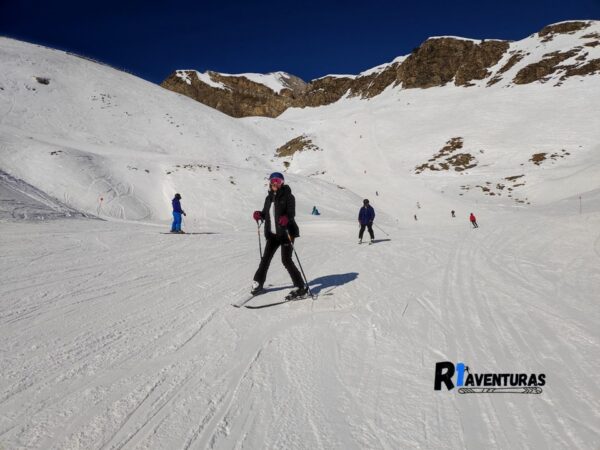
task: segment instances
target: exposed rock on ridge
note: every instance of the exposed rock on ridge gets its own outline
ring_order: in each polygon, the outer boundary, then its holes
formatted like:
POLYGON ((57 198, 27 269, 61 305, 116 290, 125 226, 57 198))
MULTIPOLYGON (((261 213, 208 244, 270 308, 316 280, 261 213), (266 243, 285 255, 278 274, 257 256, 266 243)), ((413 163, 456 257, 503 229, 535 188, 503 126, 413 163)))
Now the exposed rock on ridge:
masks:
POLYGON ((453 38, 434 38, 426 41, 407 58, 399 68, 397 78, 404 88, 425 88, 443 85, 453 80, 457 86, 469 86, 473 80, 480 80, 490 75, 488 68, 496 64, 508 49, 510 44, 506 41, 484 41, 478 44, 473 41, 453 38))
MULTIPOLYGON (((166 88, 190 97, 234 117, 257 116, 276 117, 290 107, 314 107, 328 105, 345 97, 371 98, 380 94, 389 87, 399 87, 405 89, 440 87, 452 82, 456 86, 468 87, 476 85, 476 81, 485 80, 483 86, 492 86, 501 81, 518 85, 536 82, 545 82, 558 73, 558 85, 570 76, 600 73, 600 59, 587 58, 589 51, 598 45, 598 33, 589 32, 579 37, 584 40, 576 47, 563 49, 532 58, 529 52, 513 47, 508 41, 494 40, 475 40, 450 37, 429 38, 409 55, 356 76, 326 76, 307 83, 292 75, 276 73, 283 88, 277 92, 266 85, 252 80, 242 75, 227 75, 209 71, 202 75, 192 71, 177 71, 170 75, 161 85, 166 88)), ((529 39, 536 39, 544 47, 559 34, 573 34, 591 27, 592 21, 574 21, 548 25, 529 39)))
POLYGON ((285 87, 278 93, 263 84, 252 81, 243 76, 224 75, 219 73, 210 71, 205 74, 214 84, 209 84, 200 79, 195 71, 177 71, 170 75, 161 85, 166 88, 192 98, 234 117, 257 116, 276 117, 291 106, 291 100, 295 97, 301 95, 306 88, 306 83, 299 78, 292 75, 287 75, 284 82, 285 87))
POLYGON ((553 39, 556 34, 571 34, 575 32, 589 27, 590 23, 586 21, 571 21, 569 22, 564 22, 556 24, 549 25, 543 28, 538 34, 538 36, 543 38, 541 42, 547 42, 553 39))

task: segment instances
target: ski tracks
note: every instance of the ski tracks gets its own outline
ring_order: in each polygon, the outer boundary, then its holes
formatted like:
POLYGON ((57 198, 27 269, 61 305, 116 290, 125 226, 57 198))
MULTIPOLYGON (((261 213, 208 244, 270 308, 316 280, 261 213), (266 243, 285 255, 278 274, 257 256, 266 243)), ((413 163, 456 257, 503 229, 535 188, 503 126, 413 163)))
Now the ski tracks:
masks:
MULTIPOLYGON (((449 360, 464 361, 476 372, 519 372, 540 373, 554 371, 546 375, 556 391, 550 390, 539 400, 528 398, 505 399, 494 397, 460 400, 471 407, 486 405, 486 415, 472 414, 468 408, 459 416, 463 418, 464 437, 467 446, 476 445, 478 430, 487 430, 501 447, 512 447, 523 441, 544 442, 549 446, 557 442, 566 447, 578 447, 585 441, 570 433, 560 411, 554 407, 540 422, 540 404, 561 398, 561 402, 571 403, 563 392, 573 390, 561 381, 556 370, 564 371, 566 366, 573 378, 581 378, 581 368, 586 366, 577 355, 576 347, 557 352, 565 358, 555 365, 551 362, 558 346, 568 346, 568 341, 554 342, 555 327, 566 327, 574 320, 568 312, 571 306, 548 305, 546 301, 558 287, 555 281, 544 273, 549 268, 532 262, 534 256, 539 260, 540 249, 535 248, 536 242, 529 239, 536 231, 526 228, 512 233, 501 230, 476 230, 477 234, 465 232, 449 259, 440 293, 441 309, 445 322, 453 332, 446 335, 449 360), (577 374, 569 368, 578 368, 577 374)), ((564 266, 563 273, 577 273, 570 268, 573 262, 558 261, 564 266)), ((587 333, 580 322, 571 331, 587 333)), ((581 379, 581 384, 586 385, 590 381, 581 379)), ((564 286, 566 280, 562 278, 560 286, 564 286)))
MULTIPOLYGON (((475 447, 485 442, 508 447, 527 441, 577 447, 597 436, 597 428, 585 422, 594 412, 593 404, 561 379, 553 348, 559 346, 568 366, 583 366, 573 346, 577 341, 586 354, 593 355, 593 340, 586 322, 580 322, 575 308, 543 305, 543 291, 536 284, 548 279, 547 267, 531 256, 537 247, 518 248, 522 234, 469 229, 436 238, 407 234, 386 246, 342 245, 326 238, 302 245, 302 256, 311 277, 323 279, 321 296, 315 301, 290 302, 279 307, 255 311, 230 307, 231 298, 251 274, 255 240, 221 235, 204 239, 200 258, 189 242, 155 235, 154 231, 124 239, 123 225, 103 224, 102 245, 93 236, 79 235, 77 246, 89 249, 90 257, 74 258, 69 252, 51 268, 33 254, 30 269, 37 270, 41 286, 21 286, 17 272, 10 272, 11 289, 20 285, 32 308, 44 282, 66 272, 65 284, 50 284, 52 293, 40 298, 39 310, 24 315, 18 323, 4 323, 15 330, 13 348, 19 339, 25 346, 16 360, 1 362, 10 381, 2 384, 2 408, 10 412, 0 421, 2 441, 38 448, 317 448, 397 448, 427 444, 475 447), (536 399, 424 395, 432 392, 429 378, 434 360, 465 361, 475 372, 548 370, 552 388, 536 399), (562 327, 575 336, 562 343, 547 337, 562 327), (335 286, 331 283, 353 273, 357 278, 335 286), (572 403, 565 414, 552 405, 572 403), (105 248, 125 247, 123 253, 110 252, 105 248), (571 432, 574 422, 585 437, 571 432), (580 413, 568 393, 577 396, 580 413), (453 430, 442 436, 439 429, 453 430)), ((567 374, 594 392, 590 379, 569 368, 567 374)), ((287 281, 287 275, 275 261, 269 278, 287 281)), ((3 304, 3 320, 17 318, 14 304, 3 304)), ((562 271, 569 273, 582 269, 576 261, 567 261, 562 271)), ((44 245, 43 251, 57 253, 67 240, 57 240, 57 248, 44 245)), ((568 275, 569 284, 591 273, 568 275)), ((577 299, 585 306, 584 292, 577 299)))

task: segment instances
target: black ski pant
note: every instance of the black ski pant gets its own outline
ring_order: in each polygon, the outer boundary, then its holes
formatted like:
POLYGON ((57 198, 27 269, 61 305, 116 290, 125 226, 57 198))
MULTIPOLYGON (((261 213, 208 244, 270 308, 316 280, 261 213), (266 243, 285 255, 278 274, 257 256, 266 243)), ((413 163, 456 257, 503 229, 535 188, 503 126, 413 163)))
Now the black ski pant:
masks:
POLYGON ((372 223, 367 223, 369 224, 361 224, 360 227, 359 235, 359 239, 362 240, 365 229, 366 226, 368 229, 369 234, 372 240, 374 240, 374 233, 372 227, 372 223))
POLYGON ((294 285, 299 288, 304 286, 304 281, 299 271, 292 260, 293 250, 292 246, 288 239, 283 237, 280 238, 273 234, 266 239, 266 243, 262 258, 259 267, 254 276, 254 280, 262 285, 264 284, 271 261, 277 249, 281 246, 281 256, 282 262, 289 274, 294 285))
POLYGON ((471 221, 471 222, 473 226, 473 228, 478 228, 478 225, 476 221, 471 221))

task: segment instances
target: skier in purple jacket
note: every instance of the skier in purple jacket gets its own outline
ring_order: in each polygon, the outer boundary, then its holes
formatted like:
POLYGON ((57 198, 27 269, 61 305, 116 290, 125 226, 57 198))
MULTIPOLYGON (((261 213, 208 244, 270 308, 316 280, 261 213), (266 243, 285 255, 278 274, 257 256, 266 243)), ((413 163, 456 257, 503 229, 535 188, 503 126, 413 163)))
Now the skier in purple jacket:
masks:
POLYGON ((180 204, 181 196, 179 193, 176 193, 172 201, 173 213, 173 221, 171 229, 171 233, 185 233, 181 229, 182 215, 185 216, 186 214, 182 209, 180 204))

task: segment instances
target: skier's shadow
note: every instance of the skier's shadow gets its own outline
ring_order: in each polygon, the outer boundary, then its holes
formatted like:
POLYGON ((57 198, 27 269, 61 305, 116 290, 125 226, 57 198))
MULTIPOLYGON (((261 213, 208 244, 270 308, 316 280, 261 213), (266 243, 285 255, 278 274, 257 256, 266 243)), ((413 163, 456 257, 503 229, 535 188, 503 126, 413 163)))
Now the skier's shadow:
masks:
POLYGON ((219 234, 221 233, 215 232, 187 232, 184 234, 197 235, 210 235, 219 234))
POLYGON ((210 235, 219 234, 221 233, 213 232, 188 232, 182 233, 164 232, 159 233, 161 234, 165 234, 170 235, 168 234, 177 235, 210 235))
POLYGON ((379 243, 382 242, 388 242, 392 240, 388 238, 389 239, 377 239, 373 240, 373 244, 379 243))
POLYGON ((357 278, 359 274, 355 272, 350 272, 350 273, 330 275, 325 276, 314 279, 308 283, 313 294, 317 295, 323 291, 326 290, 322 295, 326 295, 339 286, 346 284, 353 281, 357 278))

